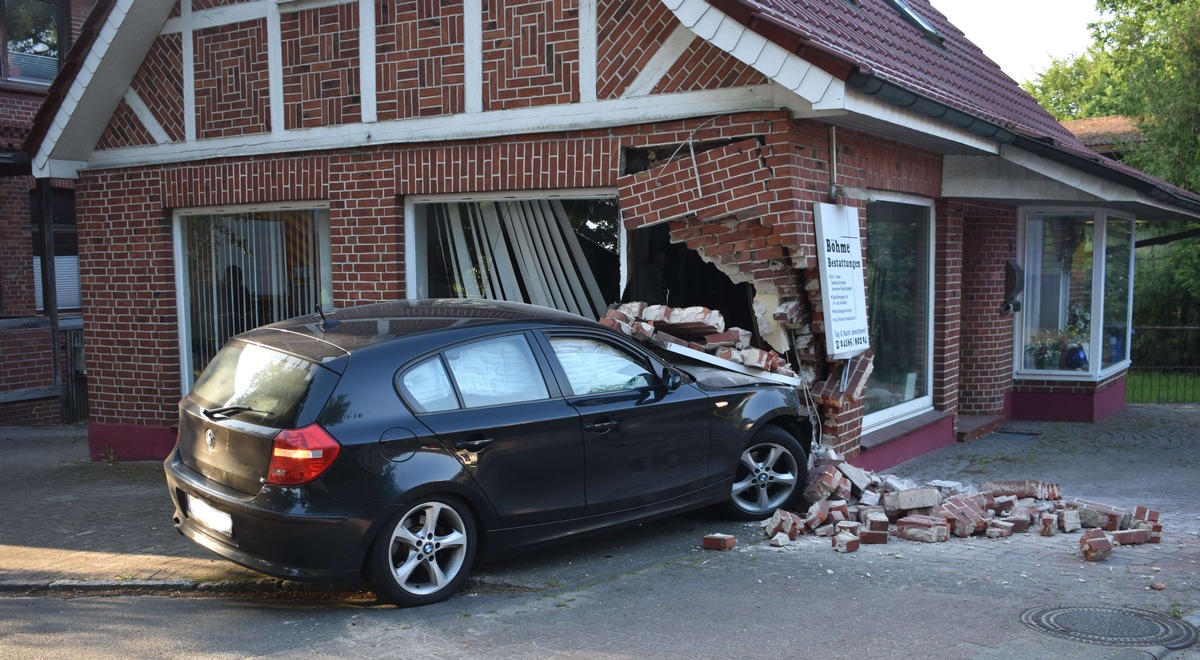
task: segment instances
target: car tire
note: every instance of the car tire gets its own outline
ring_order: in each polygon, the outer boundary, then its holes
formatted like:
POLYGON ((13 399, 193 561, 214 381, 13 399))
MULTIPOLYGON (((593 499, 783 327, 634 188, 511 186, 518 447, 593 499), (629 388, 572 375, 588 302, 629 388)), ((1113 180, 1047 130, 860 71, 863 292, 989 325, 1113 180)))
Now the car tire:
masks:
POLYGON ((756 433, 739 457, 730 496, 724 507, 729 516, 742 520, 757 520, 769 517, 776 509, 789 507, 805 489, 807 475, 807 456, 796 439, 784 429, 776 426, 766 426, 756 433))
POLYGON ((367 582, 373 592, 382 600, 405 607, 425 605, 441 601, 453 594, 463 583, 471 568, 477 548, 476 525, 469 509, 458 500, 440 496, 428 496, 407 507, 393 518, 374 541, 365 564, 367 582))

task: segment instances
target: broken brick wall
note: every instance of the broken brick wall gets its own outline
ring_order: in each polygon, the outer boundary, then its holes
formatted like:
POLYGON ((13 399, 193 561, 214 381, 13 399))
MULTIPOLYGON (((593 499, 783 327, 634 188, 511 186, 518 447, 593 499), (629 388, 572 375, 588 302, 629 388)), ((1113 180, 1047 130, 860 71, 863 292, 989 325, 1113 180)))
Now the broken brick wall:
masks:
MULTIPOLYGON (((799 355, 800 362, 815 363, 818 382, 813 391, 822 402, 825 442, 846 455, 857 454, 864 407, 860 397, 871 371, 869 354, 849 363, 848 385, 843 392, 840 364, 825 364, 819 273, 815 259, 814 205, 830 201, 831 177, 830 146, 837 140, 837 186, 917 195, 934 200, 941 192, 941 157, 849 131, 836 132, 818 121, 792 121, 777 115, 761 125, 764 132, 696 151, 695 142, 643 172, 623 176, 617 179, 623 215, 629 230, 669 221, 672 241, 683 242, 737 282, 752 282, 758 292, 777 293, 781 299, 808 301, 813 339, 799 355)), ((957 323, 953 323, 942 353, 957 353, 957 323)), ((837 202, 858 207, 865 231, 865 200, 839 198, 837 202)), ((942 405, 953 406, 955 391, 942 395, 942 405)), ((943 355, 935 358, 935 364, 953 362, 943 355)), ((947 275, 948 289, 958 284, 947 275)), ((939 248, 939 262, 945 256, 939 248)))
POLYGON ((1001 312, 1005 297, 1005 262, 1016 258, 1017 218, 1015 206, 1001 204, 951 203, 948 211, 962 217, 963 243, 962 276, 962 321, 964 325, 959 353, 960 375, 959 412, 968 415, 1004 415, 1012 387, 1013 333, 1013 314, 1001 312))

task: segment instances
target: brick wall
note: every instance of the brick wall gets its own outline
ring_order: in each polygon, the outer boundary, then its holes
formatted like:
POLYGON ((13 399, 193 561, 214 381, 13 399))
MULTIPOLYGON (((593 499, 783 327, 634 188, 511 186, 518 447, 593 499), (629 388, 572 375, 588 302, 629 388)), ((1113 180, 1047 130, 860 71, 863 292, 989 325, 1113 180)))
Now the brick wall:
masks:
POLYGON ((578 102, 578 4, 547 0, 509 0, 505 2, 486 2, 483 7, 483 88, 484 110, 492 110, 578 102))
POLYGON ((597 8, 598 33, 597 38, 597 94, 600 99, 619 98, 678 24, 670 10, 662 2, 630 2, 626 0, 599 0, 597 8))
POLYGON ((951 414, 960 409, 962 367, 960 358, 962 326, 964 316, 963 287, 964 240, 962 215, 954 205, 942 203, 935 208, 935 287, 933 304, 934 308, 933 403, 938 410, 951 414))
POLYGON ((0 270, 0 315, 9 317, 30 316, 36 313, 33 272, 33 254, 30 200, 30 177, 0 177, 0 264, 5 264, 0 270))
POLYGON ((768 80, 761 74, 710 43, 698 39, 693 42, 690 50, 677 61, 654 89, 654 93, 669 93, 738 87, 767 84, 768 80))
POLYGON ((267 39, 265 21, 258 20, 196 31, 195 89, 197 138, 204 139, 270 132, 268 65, 266 45, 267 39))
POLYGON ((421 117, 464 112, 465 60, 460 36, 463 32, 463 7, 461 3, 449 3, 422 0, 377 4, 377 111, 379 120, 384 121, 407 117, 421 117))
MULTIPOLYGON (((4 365, 0 372, 0 393, 10 396, 54 386, 49 327, 49 323, 30 320, 15 323, 11 321, 0 323, 0 345, 3 351, 4 365)), ((61 423, 61 405, 59 397, 51 395, 32 399, 0 403, 0 425, 32 425, 61 423)))
POLYGON ((962 329, 960 413, 971 415, 998 415, 1004 413, 1008 395, 1012 387, 1013 315, 1000 312, 1004 301, 1005 262, 1016 258, 1017 222, 1015 207, 1001 204, 958 204, 953 207, 963 217, 964 249, 964 263, 962 289, 963 319, 967 325, 962 329))
POLYGON ((361 120, 361 105, 359 85, 359 34, 358 5, 353 3, 283 14, 281 18, 281 32, 283 60, 283 96, 285 127, 291 129, 357 123, 361 120))

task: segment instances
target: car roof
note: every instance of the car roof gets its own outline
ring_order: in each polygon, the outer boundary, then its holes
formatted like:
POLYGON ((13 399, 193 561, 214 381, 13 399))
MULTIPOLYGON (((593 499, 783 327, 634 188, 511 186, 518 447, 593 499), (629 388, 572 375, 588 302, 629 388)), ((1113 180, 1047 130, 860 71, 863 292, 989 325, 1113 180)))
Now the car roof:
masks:
POLYGON ((439 332, 476 329, 492 325, 532 326, 546 324, 576 326, 583 328, 604 328, 600 324, 581 316, 555 309, 514 302, 479 299, 415 299, 365 304, 329 312, 298 317, 258 328, 238 336, 243 340, 278 347, 287 347, 289 352, 325 360, 377 344, 439 332))

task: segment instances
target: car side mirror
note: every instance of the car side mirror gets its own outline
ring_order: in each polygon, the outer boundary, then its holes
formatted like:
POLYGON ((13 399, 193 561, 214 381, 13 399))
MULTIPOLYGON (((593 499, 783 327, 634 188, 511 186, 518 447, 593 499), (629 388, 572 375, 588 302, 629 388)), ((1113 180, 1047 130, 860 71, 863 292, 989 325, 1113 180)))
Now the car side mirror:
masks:
POLYGON ((673 391, 679 388, 682 382, 681 376, 668 367, 664 367, 661 376, 661 381, 664 388, 668 391, 673 391))

